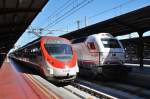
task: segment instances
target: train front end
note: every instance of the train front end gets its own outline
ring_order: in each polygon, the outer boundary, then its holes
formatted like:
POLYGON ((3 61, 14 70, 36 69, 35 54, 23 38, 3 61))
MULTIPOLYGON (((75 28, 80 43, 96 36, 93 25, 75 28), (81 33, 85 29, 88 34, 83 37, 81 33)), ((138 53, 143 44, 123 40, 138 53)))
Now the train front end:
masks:
POLYGON ((59 82, 66 82, 71 81, 75 79, 77 74, 79 71, 79 69, 77 63, 77 56, 74 50, 73 50, 71 45, 69 41, 63 38, 57 37, 46 37, 42 39, 41 43, 41 47, 44 58, 45 67, 44 71, 46 76, 48 80, 51 80, 59 82))
POLYGON ((117 39, 113 38, 101 38, 102 46, 101 45, 102 49, 101 47, 101 53, 100 53, 101 55, 100 60, 102 65, 123 65, 125 61, 125 53, 124 49, 121 44, 117 39))
POLYGON ((126 66, 124 65, 125 61, 125 53, 124 49, 122 45, 119 41, 120 40, 118 40, 109 34, 101 34, 102 36, 98 39, 100 39, 100 43, 98 44, 101 44, 100 49, 101 49, 100 54, 100 63, 102 67, 103 65, 103 75, 105 75, 105 77, 110 78, 116 77, 117 78, 124 77, 126 76, 128 71, 126 66))

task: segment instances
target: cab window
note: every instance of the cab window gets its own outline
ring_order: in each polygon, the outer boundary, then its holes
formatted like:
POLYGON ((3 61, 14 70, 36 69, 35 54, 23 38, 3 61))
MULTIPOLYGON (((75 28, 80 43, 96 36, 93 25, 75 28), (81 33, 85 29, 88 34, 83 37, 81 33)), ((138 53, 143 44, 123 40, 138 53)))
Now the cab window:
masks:
POLYGON ((89 42, 87 45, 89 49, 94 50, 96 49, 94 42, 89 42))

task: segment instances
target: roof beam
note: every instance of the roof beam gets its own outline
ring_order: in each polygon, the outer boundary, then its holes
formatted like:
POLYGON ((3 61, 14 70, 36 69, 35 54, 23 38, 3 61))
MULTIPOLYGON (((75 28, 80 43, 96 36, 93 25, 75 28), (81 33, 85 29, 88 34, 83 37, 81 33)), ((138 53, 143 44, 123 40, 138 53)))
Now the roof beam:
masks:
POLYGON ((135 32, 136 32, 140 29, 139 28, 129 24, 126 22, 126 23, 118 19, 114 19, 114 21, 118 24, 128 28, 135 32))
MULTIPOLYGON (((30 0, 30 5, 29 3, 28 9, 31 9, 32 5, 34 2, 34 0, 30 0)), ((23 21, 25 21, 28 15, 28 13, 25 13, 24 18, 23 16, 23 21)), ((38 9, 37 11, 39 11, 38 9)))
POLYGON ((0 14, 14 13, 18 13, 19 11, 19 13, 28 12, 35 12, 40 10, 37 8, 0 8, 0 14))
POLYGON ((0 29, 3 28, 8 28, 17 27, 15 26, 20 27, 24 26, 29 23, 27 23, 27 22, 25 23, 12 23, 4 24, 0 24, 0 29))
MULTIPOLYGON (((12 18, 15 23, 16 21, 17 14, 16 12, 13 16, 13 18, 12 18)), ((19 6, 19 0, 17 0, 16 7, 17 10, 19 6)))
MULTIPOLYGON (((3 23, 6 23, 6 15, 4 13, 3 17, 2 21, 3 19, 3 23)), ((6 0, 3 0, 3 8, 5 8, 6 4, 6 0)))

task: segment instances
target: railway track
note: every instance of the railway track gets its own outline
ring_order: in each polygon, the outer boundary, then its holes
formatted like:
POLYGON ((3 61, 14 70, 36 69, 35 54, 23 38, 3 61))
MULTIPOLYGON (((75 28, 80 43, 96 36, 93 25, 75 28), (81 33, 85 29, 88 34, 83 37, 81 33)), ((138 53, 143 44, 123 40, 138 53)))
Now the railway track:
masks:
POLYGON ((81 90, 92 95, 93 96, 97 97, 95 98, 106 99, 118 99, 115 97, 102 92, 96 90, 87 86, 83 85, 82 84, 73 82, 71 85, 76 88, 81 90))
POLYGON ((36 87, 39 87, 37 88, 41 90, 40 91, 44 93, 47 97, 51 97, 49 95, 50 93, 55 94, 55 93, 64 99, 68 99, 70 97, 72 99, 98 99, 99 97, 103 97, 103 99, 110 99, 112 98, 108 97, 110 95, 105 95, 104 93, 96 92, 96 91, 91 89, 91 88, 86 87, 82 85, 81 84, 79 88, 79 84, 75 82, 76 83, 72 83, 68 85, 61 87, 56 86, 54 85, 50 82, 44 79, 40 76, 39 75, 39 74, 30 68, 27 68, 27 66, 21 66, 18 64, 13 63, 16 67, 18 72, 23 76, 26 81, 31 82, 29 85, 31 84, 32 85, 36 87))
POLYGON ((132 98, 137 99, 150 98, 150 90, 144 87, 139 86, 135 86, 135 85, 131 83, 132 84, 120 82, 114 82, 110 81, 106 82, 102 82, 97 80, 89 81, 81 79, 77 79, 77 82, 81 84, 82 85, 88 86, 89 87, 98 91, 103 92, 110 95, 115 97, 118 98, 125 99, 123 98, 134 99, 132 98))
POLYGON ((68 99, 66 98, 71 97, 71 99, 117 99, 117 98, 103 92, 101 92, 87 86, 81 84, 77 82, 73 82, 68 85, 60 87, 56 86, 55 86, 49 82, 40 77, 41 76, 35 75, 25 75, 30 77, 27 78, 32 78, 32 80, 33 80, 41 86, 43 86, 44 89, 48 91, 53 91, 51 92, 55 93, 64 99, 68 99))
POLYGON ((113 82, 109 83, 106 84, 106 85, 112 88, 114 88, 128 93, 141 97, 146 98, 150 98, 150 90, 137 86, 126 84, 119 83, 113 82))
POLYGON ((147 98, 145 99, 150 99, 150 85, 147 83, 150 83, 149 77, 150 79, 150 74, 144 71, 142 72, 144 73, 137 73, 142 71, 140 70, 138 70, 138 72, 133 72, 129 74, 128 78, 127 78, 123 81, 117 81, 119 82, 113 81, 103 82, 95 80, 96 81, 85 81, 82 79, 77 79, 76 82, 72 83, 72 87, 73 86, 96 97, 105 99, 117 98, 121 98, 140 99, 147 98))
POLYGON ((55 93, 57 93, 65 99, 68 97, 72 97, 74 99, 73 97, 80 99, 113 99, 121 98, 122 99, 139 99, 150 98, 150 90, 146 89, 142 87, 137 86, 123 83, 113 82, 109 82, 93 81, 89 81, 81 79, 77 79, 76 81, 71 83, 68 85, 63 86, 59 87, 58 86, 54 88, 54 86, 50 87, 51 83, 43 79, 39 76, 35 75, 32 75, 33 79, 34 77, 36 81, 41 84, 47 88, 47 90, 54 90, 55 93), (65 96, 68 95, 67 97, 65 96))
POLYGON ((72 99, 75 97, 77 98, 78 97, 80 99, 100 99, 98 98, 103 99, 118 99, 114 97, 109 95, 102 92, 97 91, 91 88, 80 84, 75 82, 73 82, 68 85, 62 87, 58 87, 56 88, 53 86, 52 88, 48 87, 50 83, 48 85, 47 81, 45 81, 41 78, 39 76, 33 75, 33 76, 37 81, 38 82, 42 84, 43 86, 47 87, 48 90, 54 90, 55 93, 59 93, 60 97, 61 95, 63 96, 61 97, 66 98, 65 94, 69 95, 67 96, 68 99, 68 96, 73 98, 72 99), (62 95, 63 93, 65 95, 62 95))
MULTIPOLYGON (((138 78, 139 79, 134 79, 134 84, 133 81, 133 76, 128 78, 132 78, 132 83, 120 82, 102 82, 97 80, 93 80, 89 81, 82 79, 78 79, 74 82, 73 82, 69 85, 61 87, 57 87, 57 89, 56 86, 50 87, 51 83, 40 77, 41 76, 35 75, 33 73, 32 77, 30 76, 31 79, 33 76, 33 79, 31 80, 35 81, 35 80, 39 83, 43 85, 47 90, 51 90, 56 89, 55 92, 61 95, 65 99, 69 97, 71 97, 71 99, 83 99, 88 98, 97 99, 95 98, 110 99, 118 98, 125 99, 125 98, 132 99, 137 99, 150 98, 150 90, 138 85, 139 86, 134 85, 135 82, 137 85, 138 81, 137 80, 141 79, 141 78, 146 80, 148 78, 143 78, 143 76, 139 77, 140 76, 136 77, 135 76, 134 74, 134 78, 138 78)), ((145 83, 147 82, 143 83, 141 84, 147 84, 145 83)), ((147 76, 149 77, 148 74, 147 76)), ((129 82, 131 82, 130 80, 129 82)))

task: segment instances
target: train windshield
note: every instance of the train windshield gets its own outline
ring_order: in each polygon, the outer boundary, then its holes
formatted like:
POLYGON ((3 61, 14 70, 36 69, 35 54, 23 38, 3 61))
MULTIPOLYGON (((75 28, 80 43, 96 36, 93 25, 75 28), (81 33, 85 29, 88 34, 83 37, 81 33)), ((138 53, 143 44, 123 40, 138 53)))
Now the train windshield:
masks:
POLYGON ((47 51, 50 55, 53 55, 51 56, 55 58, 63 61, 68 60, 72 58, 72 49, 70 45, 66 44, 45 44, 45 47, 47 51))
POLYGON ((102 38, 101 40, 104 47, 107 48, 121 48, 121 47, 117 40, 116 39, 106 38, 102 38))

